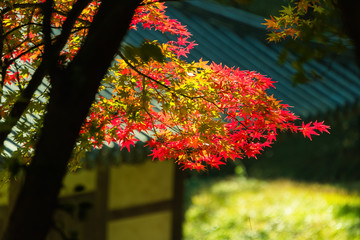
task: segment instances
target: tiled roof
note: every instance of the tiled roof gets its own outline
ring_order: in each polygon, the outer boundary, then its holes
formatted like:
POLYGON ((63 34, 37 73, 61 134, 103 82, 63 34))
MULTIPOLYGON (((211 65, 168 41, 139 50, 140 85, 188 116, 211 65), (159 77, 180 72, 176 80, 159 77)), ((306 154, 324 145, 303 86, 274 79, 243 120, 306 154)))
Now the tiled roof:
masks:
MULTIPOLYGON (((291 79, 296 70, 288 63, 281 65, 277 64, 277 58, 282 48, 281 44, 273 45, 266 43, 266 29, 261 23, 265 21, 260 17, 237 9, 221 5, 204 0, 189 0, 191 1, 168 2, 167 14, 171 17, 176 19, 188 27, 198 45, 192 51, 188 59, 189 61, 202 59, 237 67, 243 69, 257 71, 272 78, 277 82, 276 89, 272 89, 270 93, 282 100, 287 104, 294 107, 292 111, 304 118, 311 118, 316 116, 329 114, 345 107, 353 106, 360 101, 360 71, 351 59, 347 63, 332 61, 331 68, 326 60, 319 62, 313 61, 306 65, 306 69, 315 69, 324 79, 305 84, 301 84, 294 87, 291 79)), ((170 36, 165 36, 159 32, 140 29, 136 31, 129 31, 124 43, 135 45, 140 45, 144 39, 155 40, 166 42, 170 36)), ((6 152, 10 155, 18 146, 8 138, 5 144, 6 152)), ((123 158, 129 159, 136 153, 124 153, 123 158)), ((146 136, 139 135, 139 139, 145 141, 146 136)), ((109 150, 110 155, 114 152, 109 150)))
MULTIPOLYGON (((295 70, 290 63, 278 64, 278 56, 282 49, 281 44, 267 44, 266 39, 266 28, 260 23, 265 22, 263 18, 241 10, 225 6, 205 0, 189 0, 191 1, 168 2, 167 14, 187 26, 198 46, 193 49, 188 58, 189 61, 202 59, 237 67, 241 69, 255 71, 268 76, 277 81, 276 88, 269 91, 287 104, 295 108, 290 109, 303 118, 312 118, 316 116, 328 114, 345 107, 352 106, 360 101, 360 72, 352 58, 344 65, 341 61, 325 60, 319 62, 313 61, 305 65, 305 70, 315 70, 323 79, 315 80, 305 84, 294 85, 292 80, 295 70)), ((125 42, 134 45, 140 44, 144 39, 166 41, 168 37, 159 32, 140 29, 136 31, 130 31, 125 42)))

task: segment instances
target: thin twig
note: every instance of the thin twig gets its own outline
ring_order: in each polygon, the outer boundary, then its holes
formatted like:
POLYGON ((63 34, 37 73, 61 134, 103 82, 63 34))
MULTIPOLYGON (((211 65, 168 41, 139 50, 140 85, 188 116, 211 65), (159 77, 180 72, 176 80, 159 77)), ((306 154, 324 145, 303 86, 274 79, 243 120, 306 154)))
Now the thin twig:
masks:
POLYGON ((180 93, 179 93, 172 89, 168 86, 155 79, 152 77, 145 74, 140 71, 128 61, 126 57, 119 51, 118 52, 119 56, 124 60, 127 65, 137 73, 140 75, 145 77, 156 83, 161 86, 169 90, 169 91, 187 98, 192 99, 202 98, 205 96, 190 96, 180 93))

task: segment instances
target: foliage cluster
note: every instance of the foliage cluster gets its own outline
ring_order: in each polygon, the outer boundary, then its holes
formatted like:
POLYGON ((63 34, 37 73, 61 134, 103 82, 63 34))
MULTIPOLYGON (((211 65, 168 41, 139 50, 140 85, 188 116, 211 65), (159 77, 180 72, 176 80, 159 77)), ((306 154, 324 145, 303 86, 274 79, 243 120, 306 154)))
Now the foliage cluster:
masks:
MULTIPOLYGON (((74 151, 75 165, 85 152, 109 142, 115 142, 128 149, 137 141, 136 133, 144 132, 153 137, 147 144, 152 148, 152 158, 162 160, 173 159, 185 169, 204 170, 206 166, 218 168, 228 159, 255 157, 266 147, 270 147, 275 140, 279 131, 301 132, 304 136, 309 138, 322 132, 328 132, 329 127, 320 122, 296 124, 298 117, 289 111, 287 105, 267 94, 267 89, 273 86, 274 81, 258 73, 202 61, 188 63, 183 60, 196 44, 190 40, 191 34, 181 23, 168 17, 165 13, 166 8, 163 2, 144 0, 136 10, 130 26, 132 32, 139 27, 151 29, 170 35, 175 39, 164 43, 144 41, 143 46, 137 47, 124 45, 118 52, 115 61, 106 74, 99 91, 106 89, 113 92, 112 97, 108 98, 98 95, 81 130, 74 151)), ((12 0, 0 2, 1 18, 2 23, 0 57, 2 97, 1 101, 1 137, 2 142, 16 124, 14 141, 21 146, 15 156, 22 160, 22 164, 29 164, 37 142, 49 97, 48 90, 33 94, 42 81, 52 90, 53 79, 57 79, 62 69, 66 69, 82 47, 93 19, 101 5, 100 1, 88 1, 87 5, 77 6, 87 2, 63 1, 12 0), (58 65, 57 69, 48 68, 54 59, 58 65)))
POLYGON ((270 32, 267 39, 270 42, 277 42, 291 38, 291 41, 286 41, 285 47, 279 57, 279 62, 291 61, 292 65, 297 71, 294 77, 294 83, 303 83, 312 80, 321 79, 320 75, 314 71, 308 71, 304 64, 312 60, 320 60, 326 57, 335 58, 344 53, 351 48, 351 44, 342 26, 341 19, 341 14, 337 5, 337 1, 327 0, 291 0, 287 6, 283 6, 277 16, 272 16, 263 23, 270 32))

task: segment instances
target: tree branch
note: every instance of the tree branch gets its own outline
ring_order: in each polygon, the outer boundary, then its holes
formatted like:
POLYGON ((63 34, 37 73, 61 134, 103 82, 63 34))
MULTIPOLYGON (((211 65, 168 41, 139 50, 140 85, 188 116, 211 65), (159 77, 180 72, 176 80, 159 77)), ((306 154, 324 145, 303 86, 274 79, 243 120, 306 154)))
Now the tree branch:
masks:
POLYGON ((78 0, 73 6, 71 10, 68 14, 66 19, 62 27, 62 30, 60 35, 53 47, 55 52, 60 52, 61 50, 65 45, 68 39, 72 32, 73 27, 78 19, 81 13, 91 1, 92 0, 78 0))
POLYGON ((41 83, 43 79, 47 72, 45 65, 45 62, 49 66, 53 66, 57 64, 58 56, 65 45, 71 33, 72 27, 75 24, 76 20, 81 13, 83 9, 87 6, 90 0, 78 0, 74 5, 63 25, 63 29, 59 37, 57 37, 56 41, 51 47, 47 55, 43 57, 43 61, 33 74, 32 78, 27 86, 21 94, 11 110, 8 116, 4 122, 0 124, 0 144, 2 147, 6 138, 18 121, 22 115, 25 111, 30 102, 31 98, 38 87, 41 83))
POLYGON ((52 43, 51 42, 51 18, 53 11, 54 0, 47 0, 44 4, 43 9, 42 7, 42 12, 44 16, 43 19, 42 29, 43 35, 43 40, 45 48, 44 50, 44 54, 45 56, 48 55, 51 48, 52 43))
POLYGON ((124 55, 119 51, 118 52, 119 56, 124 60, 127 65, 137 73, 142 76, 149 79, 159 85, 174 93, 184 97, 187 98, 191 99, 204 98, 204 95, 196 96, 189 96, 185 94, 179 93, 178 93, 174 90, 173 90, 168 86, 155 79, 152 77, 145 74, 140 71, 128 61, 124 55))
POLYGON ((3 25, 3 19, 1 14, 0 17, 0 51, 0 70, 1 74, 0 87, 0 101, 1 103, 2 89, 3 85, 5 80, 4 80, 6 73, 3 69, 3 63, 2 58, 3 56, 4 40, 5 39, 3 25))
POLYGON ((8 12, 9 11, 20 8, 40 8, 42 7, 44 3, 22 3, 20 4, 14 4, 10 7, 7 7, 1 10, 0 14, 2 15, 8 12))

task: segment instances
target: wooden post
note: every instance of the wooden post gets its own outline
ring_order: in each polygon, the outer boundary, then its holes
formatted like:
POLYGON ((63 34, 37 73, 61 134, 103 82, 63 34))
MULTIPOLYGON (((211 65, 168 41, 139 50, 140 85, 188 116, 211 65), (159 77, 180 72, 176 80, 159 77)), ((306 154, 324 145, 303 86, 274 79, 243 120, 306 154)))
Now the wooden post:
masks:
POLYGON ((181 240, 182 238, 182 227, 184 216, 184 210, 183 206, 184 198, 184 173, 177 165, 173 167, 175 172, 174 174, 174 178, 173 197, 173 209, 172 230, 172 240, 181 240))
POLYGON ((96 223, 93 236, 92 236, 94 240, 107 240, 107 230, 108 212, 108 208, 109 186, 109 167, 103 164, 99 164, 97 167, 97 181, 95 193, 94 210, 96 223))

